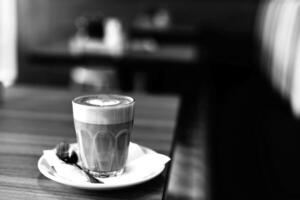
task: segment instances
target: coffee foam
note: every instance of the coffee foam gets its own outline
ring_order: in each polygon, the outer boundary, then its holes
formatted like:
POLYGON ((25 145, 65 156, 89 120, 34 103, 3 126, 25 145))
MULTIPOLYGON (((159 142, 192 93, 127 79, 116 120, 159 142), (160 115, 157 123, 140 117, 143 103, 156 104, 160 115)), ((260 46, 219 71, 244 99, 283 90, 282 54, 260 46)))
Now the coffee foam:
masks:
POLYGON ((110 100, 94 99, 89 99, 91 100, 87 100, 86 103, 91 105, 100 106, 110 106, 120 104, 120 101, 116 100, 110 100))
POLYGON ((89 95, 85 96, 81 96, 76 98, 72 101, 73 111, 73 116, 75 120, 86 123, 106 125, 109 124, 117 124, 132 121, 134 116, 134 104, 135 102, 133 98, 127 96, 117 95, 89 95))

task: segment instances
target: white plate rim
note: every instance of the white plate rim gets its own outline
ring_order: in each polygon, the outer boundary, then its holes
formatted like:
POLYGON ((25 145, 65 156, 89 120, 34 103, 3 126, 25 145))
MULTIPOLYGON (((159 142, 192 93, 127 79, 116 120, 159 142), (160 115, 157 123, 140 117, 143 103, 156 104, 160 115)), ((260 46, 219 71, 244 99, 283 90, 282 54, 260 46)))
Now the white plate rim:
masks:
MULTIPOLYGON (((116 184, 88 183, 89 182, 84 183, 72 182, 56 176, 52 175, 44 164, 42 164, 43 160, 45 159, 45 155, 42 155, 39 159, 37 165, 38 168, 41 174, 42 174, 49 179, 61 184, 81 189, 96 190, 103 190, 116 189, 128 187, 144 183, 156 177, 160 174, 162 173, 165 168, 165 165, 157 166, 153 172, 146 176, 146 178, 140 179, 135 179, 131 182, 125 183, 116 184)), ((153 151, 153 150, 143 147, 145 149, 149 151, 153 151)), ((105 179, 102 180, 105 182, 105 179)))

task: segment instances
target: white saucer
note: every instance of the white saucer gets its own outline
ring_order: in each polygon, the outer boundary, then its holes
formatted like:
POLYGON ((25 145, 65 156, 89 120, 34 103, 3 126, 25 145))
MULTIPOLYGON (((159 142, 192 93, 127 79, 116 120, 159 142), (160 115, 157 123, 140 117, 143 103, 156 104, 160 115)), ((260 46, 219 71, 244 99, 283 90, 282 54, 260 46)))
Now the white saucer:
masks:
MULTIPOLYGON (((77 182, 71 181, 60 176, 54 173, 45 156, 45 154, 42 155, 38 161, 38 168, 41 173, 48 178, 56 182, 73 187, 82 189, 97 190, 102 190, 115 189, 127 187, 143 183, 154 178, 160 174, 164 170, 165 164, 170 160, 167 156, 157 153, 149 148, 143 147, 133 143, 130 143, 129 149, 129 153, 131 155, 136 153, 134 149, 139 146, 143 155, 139 155, 141 159, 139 162, 127 162, 124 173, 122 175, 115 177, 104 178, 98 179, 104 182, 104 183, 77 182), (158 159, 158 162, 154 161, 158 159)), ((130 155, 128 159, 130 161, 130 155)))

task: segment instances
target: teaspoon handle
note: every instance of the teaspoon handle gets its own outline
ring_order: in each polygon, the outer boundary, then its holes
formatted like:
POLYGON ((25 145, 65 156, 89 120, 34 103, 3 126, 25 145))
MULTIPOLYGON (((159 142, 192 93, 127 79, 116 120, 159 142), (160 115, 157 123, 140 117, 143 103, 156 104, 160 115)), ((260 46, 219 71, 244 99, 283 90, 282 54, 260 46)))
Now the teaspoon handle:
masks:
POLYGON ((83 171, 88 177, 90 182, 93 183, 103 183, 103 182, 97 179, 89 173, 83 170, 82 167, 77 164, 74 164, 77 168, 83 171))

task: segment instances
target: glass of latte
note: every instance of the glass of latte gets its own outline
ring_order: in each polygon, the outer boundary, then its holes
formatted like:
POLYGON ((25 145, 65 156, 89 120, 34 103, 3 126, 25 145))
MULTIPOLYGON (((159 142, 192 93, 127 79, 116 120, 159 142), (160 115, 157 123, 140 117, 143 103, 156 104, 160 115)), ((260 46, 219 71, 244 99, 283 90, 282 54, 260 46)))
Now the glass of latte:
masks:
POLYGON ((99 95, 88 95, 75 98, 72 102, 74 123, 75 127, 77 140, 79 148, 79 155, 83 169, 97 177, 108 177, 121 175, 124 170, 128 154, 128 150, 134 117, 134 110, 135 100, 132 98, 127 96, 108 94, 103 94, 99 95))

